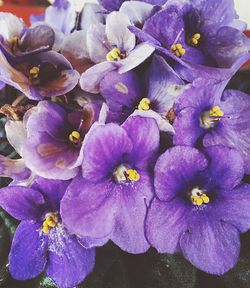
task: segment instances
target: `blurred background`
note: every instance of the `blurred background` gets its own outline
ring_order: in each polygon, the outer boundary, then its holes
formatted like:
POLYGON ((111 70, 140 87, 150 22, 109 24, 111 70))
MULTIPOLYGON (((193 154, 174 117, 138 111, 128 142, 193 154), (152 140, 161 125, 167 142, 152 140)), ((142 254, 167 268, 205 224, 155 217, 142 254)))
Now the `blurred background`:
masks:
MULTIPOLYGON (((55 0, 0 0, 0 11, 7 11, 16 13, 18 15, 23 17, 27 22, 28 16, 29 14, 33 13, 40 14, 43 9, 43 7, 49 5, 49 1, 51 3, 55 0), (22 5, 22 7, 20 10, 20 6, 17 5, 22 5)), ((248 23, 248 29, 250 29, 250 0, 235 0, 235 3, 236 9, 239 15, 241 20, 243 20, 248 23)), ((97 2, 97 0, 70 0, 74 3, 78 10, 87 2, 97 2)))

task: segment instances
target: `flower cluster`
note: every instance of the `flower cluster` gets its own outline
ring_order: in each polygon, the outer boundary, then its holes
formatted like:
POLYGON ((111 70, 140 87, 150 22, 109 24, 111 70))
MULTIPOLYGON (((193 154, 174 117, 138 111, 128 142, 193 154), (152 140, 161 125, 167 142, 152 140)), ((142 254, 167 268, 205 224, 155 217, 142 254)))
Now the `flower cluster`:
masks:
POLYGON ((227 84, 240 67, 250 58, 250 41, 243 33, 246 27, 235 12, 233 0, 148 0, 142 1, 100 0, 98 4, 86 4, 78 14, 69 0, 57 0, 41 15, 31 17, 32 25, 27 28, 22 20, 9 13, 0 12, 0 76, 1 98, 6 103, 0 111, 9 118, 5 126, 7 139, 19 156, 13 159, 0 155, 0 175, 14 179, 9 186, 0 190, 0 206, 12 216, 21 221, 15 233, 9 256, 9 270, 14 279, 22 280, 34 278, 44 271, 62 288, 70 288, 81 283, 93 269, 95 260, 95 248, 104 245, 110 240, 128 253, 145 253, 151 245, 160 253, 182 253, 194 266, 206 272, 219 275, 228 271, 236 264, 240 249, 240 233, 250 230, 250 186, 243 181, 244 174, 250 174, 250 97, 243 92, 227 89, 227 84))

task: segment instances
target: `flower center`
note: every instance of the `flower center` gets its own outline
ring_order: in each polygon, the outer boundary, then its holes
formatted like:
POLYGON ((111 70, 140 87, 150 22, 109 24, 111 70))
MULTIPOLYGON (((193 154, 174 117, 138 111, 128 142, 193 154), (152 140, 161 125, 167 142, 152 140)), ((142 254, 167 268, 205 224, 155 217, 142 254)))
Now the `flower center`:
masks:
POLYGON ((79 146, 80 145, 82 141, 80 133, 77 131, 73 131, 69 134, 69 138, 68 136, 70 142, 76 146, 79 146))
POLYGON ((182 46, 182 44, 178 43, 171 46, 171 51, 178 57, 182 57, 186 52, 186 51, 182 46))
POLYGON ((198 33, 195 34, 191 37, 190 42, 192 46, 197 46, 199 44, 199 40, 201 37, 202 36, 198 33))
POLYGON ((130 169, 124 165, 121 165, 117 167, 114 172, 113 175, 115 179, 118 183, 130 181, 139 181, 140 179, 140 174, 134 169, 130 169))
POLYGON ((214 127, 215 125, 224 115, 223 111, 221 110, 219 106, 214 106, 213 108, 208 111, 203 112, 201 116, 200 121, 202 127, 207 129, 210 128, 214 127))
POLYGON ((106 57, 107 61, 119 61, 125 58, 126 58, 126 54, 121 52, 118 48, 116 48, 112 49, 109 53, 107 53, 106 57))
POLYGON ((21 44, 21 40, 17 37, 16 36, 12 37, 10 41, 11 49, 11 50, 14 54, 18 49, 21 44))
POLYGON ((191 194, 191 198, 190 196, 191 201, 193 204, 194 205, 200 206, 204 204, 208 204, 210 201, 209 197, 204 193, 204 191, 198 188, 194 188, 193 190, 192 188, 191 194))
POLYGON ((34 67, 30 69, 29 74, 30 74, 30 78, 33 80, 38 78, 39 76, 40 68, 38 66, 34 66, 34 67))
POLYGON ((150 109, 150 104, 151 102, 149 98, 142 98, 138 106, 139 111, 140 110, 142 110, 146 111, 150 109))
POLYGON ((51 228, 52 228, 56 227, 57 223, 58 225, 59 219, 56 213, 52 212, 51 212, 49 213, 45 216, 45 220, 43 222, 43 226, 42 231, 46 234, 48 234, 50 232, 51 228))

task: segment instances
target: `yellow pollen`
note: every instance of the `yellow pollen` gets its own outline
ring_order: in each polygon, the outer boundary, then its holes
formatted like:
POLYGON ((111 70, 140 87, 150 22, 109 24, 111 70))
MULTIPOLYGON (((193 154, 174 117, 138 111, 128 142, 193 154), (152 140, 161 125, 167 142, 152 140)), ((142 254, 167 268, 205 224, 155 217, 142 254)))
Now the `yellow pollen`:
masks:
MULTIPOLYGON (((223 111, 218 107, 220 106, 215 106, 210 110, 209 111, 209 116, 212 117, 223 117, 224 115, 223 111)), ((219 120, 219 118, 215 118, 214 120, 219 120)))
POLYGON ((201 206, 203 204, 208 204, 210 201, 209 197, 204 193, 203 193, 200 195, 191 196, 191 200, 194 205, 201 206))
POLYGON ((150 109, 150 104, 151 102, 149 98, 143 98, 140 102, 138 106, 138 109, 141 110, 142 110, 146 111, 150 109))
POLYGON ((29 73, 32 79, 37 79, 39 75, 40 69, 39 67, 35 66, 34 67, 30 69, 29 73))
POLYGON ((43 222, 43 227, 42 229, 45 234, 49 233, 51 228, 57 227, 56 226, 58 222, 58 218, 56 214, 54 213, 48 213, 44 221, 43 222))
POLYGON ((77 131, 73 131, 69 136, 70 143, 71 142, 75 144, 79 143, 81 140, 81 136, 79 132, 77 131))
POLYGON ((197 33, 195 34, 194 34, 190 40, 190 41, 193 46, 197 46, 199 44, 199 40, 201 37, 202 36, 198 33, 197 33))
POLYGON ((186 52, 186 51, 182 46, 182 44, 178 43, 171 46, 171 51, 178 57, 179 57, 183 56, 186 52))
POLYGON ((140 175, 136 170, 132 169, 129 169, 126 171, 127 177, 130 181, 139 181, 140 179, 140 175))
POLYGON ((118 48, 116 48, 112 49, 108 54, 107 52, 106 59, 108 61, 118 61, 124 58, 124 54, 123 56, 121 52, 118 48))

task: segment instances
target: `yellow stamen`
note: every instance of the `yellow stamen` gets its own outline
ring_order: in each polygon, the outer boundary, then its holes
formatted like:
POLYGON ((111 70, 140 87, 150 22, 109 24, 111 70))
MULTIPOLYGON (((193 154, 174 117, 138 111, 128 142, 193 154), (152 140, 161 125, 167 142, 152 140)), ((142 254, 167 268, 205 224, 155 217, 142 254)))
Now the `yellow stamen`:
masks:
POLYGON ((112 49, 108 54, 107 52, 106 59, 108 61, 118 61, 126 57, 124 57, 124 56, 118 48, 116 48, 112 49))
POLYGON ((139 181, 140 179, 140 175, 136 170, 132 169, 128 169, 126 172, 127 176, 130 181, 139 181))
POLYGON ((40 68, 36 66, 34 66, 34 67, 30 69, 29 73, 31 78, 33 79, 37 79, 39 76, 40 68))
POLYGON ((48 213, 43 222, 43 226, 42 231, 46 234, 50 232, 50 229, 56 227, 57 224, 59 220, 58 219, 57 215, 54 213, 48 213))
POLYGON ((193 46, 197 46, 199 44, 199 40, 201 37, 202 36, 198 33, 197 33, 195 34, 194 34, 190 40, 190 41, 193 46))
POLYGON ((140 102, 138 106, 138 109, 141 110, 142 110, 146 111, 150 109, 150 104, 151 102, 149 98, 143 98, 140 102))
POLYGON ((209 197, 204 193, 200 194, 202 195, 196 195, 192 196, 194 195, 191 196, 191 200, 194 205, 201 206, 203 204, 208 204, 210 201, 209 197))
POLYGON ((205 111, 201 114, 200 123, 202 128, 208 129, 214 127, 216 124, 224 115, 223 111, 218 106, 214 106, 212 109, 205 111))
POLYGON ((186 51, 182 46, 182 44, 178 43, 171 46, 171 51, 178 57, 179 57, 183 56, 186 52, 186 51))
POLYGON ((21 41, 18 37, 14 36, 15 37, 12 37, 10 41, 11 45, 11 48, 12 52, 16 52, 17 48, 21 45, 21 41))
MULTIPOLYGON (((224 115, 223 111, 221 110, 219 106, 215 106, 210 110, 209 111, 209 116, 214 117, 218 116, 219 117, 223 117, 224 115)), ((219 118, 215 118, 216 121, 218 119, 219 121, 219 118)))
POLYGON ((81 140, 81 136, 79 132, 77 131, 73 131, 69 136, 70 143, 71 142, 75 144, 78 144, 81 140))

